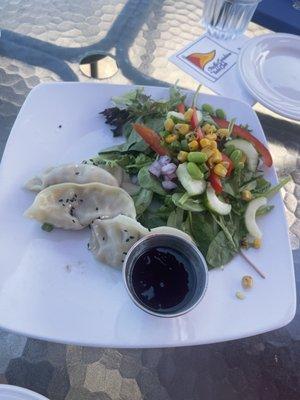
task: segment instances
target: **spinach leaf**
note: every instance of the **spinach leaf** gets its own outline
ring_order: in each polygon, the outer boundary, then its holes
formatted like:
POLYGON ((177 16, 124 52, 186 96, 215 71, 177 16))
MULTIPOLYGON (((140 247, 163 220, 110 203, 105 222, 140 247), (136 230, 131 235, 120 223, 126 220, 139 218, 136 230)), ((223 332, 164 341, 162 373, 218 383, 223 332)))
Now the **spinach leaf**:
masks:
POLYGON ((233 187, 229 181, 225 181, 224 183, 223 181, 223 192, 227 193, 228 194, 233 197, 237 196, 236 195, 236 192, 235 192, 233 187))
POLYGON ((179 201, 180 199, 183 195, 183 193, 174 193, 172 196, 172 200, 175 206, 187 211, 197 212, 201 212, 205 210, 204 206, 202 204, 199 199, 188 198, 182 205, 179 201))
POLYGON ((175 206, 172 200, 172 195, 169 194, 165 196, 164 199, 164 205, 170 209, 171 210, 175 209, 175 206))
POLYGON ((183 231, 191 236, 192 236, 192 233, 190 220, 189 216, 188 216, 185 221, 184 221, 182 225, 182 229, 183 231))
POLYGON ((167 221, 172 211, 174 211, 175 207, 171 207, 164 205, 163 205, 155 211, 155 214, 161 218, 165 219, 167 221))
POLYGON ((147 143, 137 134, 135 130, 132 129, 131 133, 130 134, 124 147, 124 150, 127 151, 135 151, 142 152, 146 151, 149 147, 147 143))
POLYGON ((223 231, 220 231, 214 238, 211 242, 208 248, 206 256, 206 260, 210 268, 215 268, 220 267, 228 263, 235 255, 236 251, 233 247, 223 231))
POLYGON ((130 105, 135 102, 139 94, 143 92, 143 89, 138 88, 128 92, 120 96, 116 96, 112 97, 112 100, 115 105, 122 108, 130 105))
POLYGON ((151 203, 149 207, 145 211, 142 215, 139 216, 139 221, 146 227, 151 229, 158 226, 163 226, 167 225, 167 221, 171 213, 175 209, 175 205, 172 202, 170 203, 168 198, 172 196, 167 195, 167 196, 163 198, 165 204, 162 204, 162 197, 157 195, 158 194, 153 194, 153 198, 151 203))
POLYGON ((229 243, 232 248, 237 250, 236 247, 238 247, 235 242, 233 238, 234 233, 235 229, 236 228, 232 222, 228 223, 223 216, 219 215, 220 216, 217 216, 212 213, 211 214, 212 216, 215 221, 220 227, 223 232, 224 232, 225 236, 229 243))
POLYGON ((239 251, 242 239, 248 234, 248 232, 246 228, 244 218, 241 218, 237 216, 231 216, 231 220, 232 221, 228 222, 229 230, 233 238, 234 244, 235 242, 236 251, 239 251))
POLYGON ((181 208, 176 208, 175 210, 171 212, 167 221, 167 226, 173 227, 181 230, 182 228, 183 221, 184 217, 184 210, 180 209, 181 208))
POLYGON ((211 213, 189 213, 190 225, 192 235, 199 249, 205 257, 211 242, 219 231, 219 228, 214 220, 210 214, 211 213))
POLYGON ((260 196, 266 197, 270 197, 274 196, 277 192, 279 192, 281 188, 291 180, 291 178, 292 177, 288 176, 284 178, 278 183, 278 184, 272 187, 271 186, 269 183, 269 187, 259 193, 260 194, 255 196, 257 197, 262 197, 260 196))
POLYGON ((233 214, 226 217, 224 216, 216 216, 212 214, 213 218, 220 227, 224 233, 229 242, 233 249, 238 251, 240 247, 240 242, 243 237, 247 234, 247 230, 245 226, 244 219, 239 216, 233 214))
POLYGON ((213 239, 210 244, 206 255, 206 259, 208 263, 211 268, 219 267, 228 263, 240 249, 240 243, 242 239, 246 236, 247 232, 244 222, 244 219, 237 216, 228 216, 225 220, 225 217, 212 215, 213 218, 217 223, 220 226, 221 230, 213 239))
POLYGON ((123 149, 127 148, 126 147, 126 143, 123 143, 121 144, 109 147, 105 149, 98 153, 100 156, 104 154, 113 153, 123 153, 128 151, 123 149))
POLYGON ((133 129, 132 124, 132 123, 128 121, 129 122, 126 122, 123 126, 122 130, 122 134, 124 135, 126 139, 128 139, 133 129))
POLYGON ((165 116, 164 117, 156 118, 145 118, 144 122, 146 126, 152 129, 156 132, 158 133, 163 130, 164 130, 164 126, 165 116))
POLYGON ((176 220, 176 211, 172 211, 169 215, 167 222, 167 226, 173 227, 177 227, 176 220))
POLYGON ((256 184, 257 182, 255 190, 254 189, 253 194, 257 196, 258 195, 263 196, 264 194, 271 186, 270 182, 269 182, 262 177, 259 177, 258 179, 257 177, 256 184))
POLYGON ((146 189, 152 190, 154 192, 158 194, 163 196, 167 194, 164 189, 163 189, 159 180, 151 175, 148 169, 148 166, 146 166, 141 168, 138 174, 138 181, 140 186, 146 189))
POLYGON ((166 224, 166 219, 161 217, 158 215, 154 213, 152 213, 146 210, 142 215, 140 215, 138 219, 141 224, 147 228, 150 229, 161 226, 165 226, 166 224))
POLYGON ((153 193, 152 191, 147 189, 141 188, 137 194, 133 196, 134 204, 135 204, 136 212, 138 216, 142 214, 150 205, 153 197, 153 193))

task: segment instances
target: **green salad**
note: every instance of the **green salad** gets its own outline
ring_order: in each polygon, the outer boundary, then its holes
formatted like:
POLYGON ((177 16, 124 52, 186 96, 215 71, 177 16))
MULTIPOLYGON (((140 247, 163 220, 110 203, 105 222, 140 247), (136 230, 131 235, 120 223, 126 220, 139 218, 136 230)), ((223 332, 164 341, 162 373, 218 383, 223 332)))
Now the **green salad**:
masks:
POLYGON ((113 106, 101 112, 110 126, 114 136, 124 136, 125 143, 101 151, 97 156, 85 162, 99 166, 110 167, 119 166, 130 175, 132 183, 136 184, 137 190, 132 196, 136 207, 138 221, 150 229, 164 225, 177 228, 189 234, 205 257, 209 268, 217 268, 226 264, 243 248, 260 248, 263 242, 262 233, 257 223, 258 219, 272 210, 273 206, 268 204, 268 199, 276 193, 289 181, 289 177, 284 178, 279 184, 272 186, 264 177, 264 169, 272 166, 272 158, 268 149, 251 132, 249 127, 235 124, 235 119, 228 120, 223 109, 215 109, 209 104, 196 105, 197 92, 192 103, 188 105, 184 93, 172 86, 168 100, 156 101, 144 93, 143 89, 138 89, 113 99, 113 106))

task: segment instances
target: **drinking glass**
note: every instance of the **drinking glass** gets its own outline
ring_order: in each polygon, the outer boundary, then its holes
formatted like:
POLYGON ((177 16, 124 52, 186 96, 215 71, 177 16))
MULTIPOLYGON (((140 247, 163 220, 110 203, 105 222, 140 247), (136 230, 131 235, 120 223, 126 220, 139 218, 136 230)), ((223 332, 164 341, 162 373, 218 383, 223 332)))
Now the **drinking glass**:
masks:
POLYGON ((203 25, 211 36, 221 39, 232 39, 242 34, 246 30, 247 26, 251 19, 258 4, 262 0, 205 0, 205 2, 202 23, 203 25))

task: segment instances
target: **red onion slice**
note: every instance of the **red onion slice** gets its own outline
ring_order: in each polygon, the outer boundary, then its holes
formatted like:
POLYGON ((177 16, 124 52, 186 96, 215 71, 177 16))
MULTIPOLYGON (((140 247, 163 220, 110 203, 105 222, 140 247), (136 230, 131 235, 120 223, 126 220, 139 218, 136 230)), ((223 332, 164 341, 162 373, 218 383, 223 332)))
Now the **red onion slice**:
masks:
POLYGON ((161 166, 157 160, 155 161, 150 165, 148 169, 150 173, 158 178, 160 177, 161 173, 161 166))
POLYGON ((164 165, 161 169, 161 171, 163 175, 168 175, 174 173, 176 171, 177 167, 174 163, 170 163, 166 165, 164 165))
POLYGON ((159 157, 158 161, 161 166, 164 166, 170 163, 171 162, 171 158, 168 156, 162 156, 160 157, 159 157))
POLYGON ((169 180, 164 181, 162 183, 162 187, 166 190, 172 190, 177 188, 177 187, 176 183, 173 182, 169 180))

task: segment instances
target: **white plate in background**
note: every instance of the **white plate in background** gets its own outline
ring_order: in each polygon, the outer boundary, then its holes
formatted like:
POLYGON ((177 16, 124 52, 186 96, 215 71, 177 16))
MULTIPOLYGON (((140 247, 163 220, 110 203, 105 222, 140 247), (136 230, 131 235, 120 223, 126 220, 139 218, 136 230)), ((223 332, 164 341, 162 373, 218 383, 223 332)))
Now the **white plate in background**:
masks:
POLYGON ((0 400, 48 400, 47 398, 37 393, 27 389, 20 387, 11 385, 1 384, 0 385, 0 400))
POLYGON ((248 91, 262 104, 273 111, 283 116, 293 119, 300 120, 300 37, 293 34, 273 33, 256 37, 246 42, 239 55, 238 64, 241 77, 248 91))
MULTIPOLYGON (((55 83, 38 85, 28 96, 17 118, 7 143, 0 169, 0 327, 28 336, 60 342, 92 346, 127 347, 159 347, 201 344, 235 339, 262 333, 285 325, 294 317, 296 302, 294 271, 282 198, 277 194, 270 203, 276 205, 273 211, 261 219, 260 225, 264 234, 263 246, 259 251, 252 249, 247 253, 266 274, 267 279, 263 280, 238 256, 222 270, 214 270, 210 272, 208 289, 204 298, 196 308, 187 314, 176 318, 160 318, 149 315, 135 306, 127 294, 120 271, 97 262, 87 248, 90 230, 68 231, 56 229, 49 233, 43 231, 37 222, 23 217, 23 213, 34 200, 34 194, 23 189, 23 183, 47 167, 71 161, 79 162, 94 155, 100 150, 122 141, 122 138, 113 138, 110 129, 99 112, 111 105, 110 97, 123 94, 136 87, 131 85, 108 85, 96 83, 55 83), (254 276, 254 286, 242 302, 235 297, 236 291, 241 290, 241 277, 248 274, 254 276)), ((255 112, 245 103, 225 97, 199 94, 199 103, 210 103, 216 108, 223 108, 229 118, 237 117, 237 123, 248 124, 256 137, 266 143, 265 137, 255 112)), ((168 97, 168 88, 146 87, 145 92, 158 99, 168 97)), ((275 184, 276 175, 273 167, 266 170, 266 178, 275 184)))

